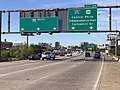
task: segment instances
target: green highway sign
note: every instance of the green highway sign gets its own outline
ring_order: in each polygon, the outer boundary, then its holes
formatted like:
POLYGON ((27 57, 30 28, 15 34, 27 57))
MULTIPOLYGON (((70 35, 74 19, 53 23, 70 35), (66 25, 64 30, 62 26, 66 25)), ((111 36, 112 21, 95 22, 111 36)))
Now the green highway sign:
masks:
POLYGON ((58 31, 58 17, 46 17, 42 18, 20 18, 20 32, 51 32, 58 31))
POLYGON ((96 31, 97 29, 97 8, 72 8, 68 10, 68 31, 96 31))
POLYGON ((83 7, 88 8, 97 8, 97 4, 87 4, 83 7))
POLYGON ((94 47, 96 46, 91 44, 86 47, 88 48, 93 48, 91 49, 96 48, 94 47))

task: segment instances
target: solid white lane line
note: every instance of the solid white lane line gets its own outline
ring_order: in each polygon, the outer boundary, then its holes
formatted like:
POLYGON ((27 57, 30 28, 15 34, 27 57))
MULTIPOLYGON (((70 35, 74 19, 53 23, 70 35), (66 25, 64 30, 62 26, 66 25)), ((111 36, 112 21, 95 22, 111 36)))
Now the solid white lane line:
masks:
POLYGON ((101 68, 97 79, 92 89, 92 90, 96 90, 100 79, 100 77, 102 73, 104 63, 104 59, 103 58, 101 68))
POLYGON ((19 73, 27 71, 33 70, 41 68, 50 66, 55 65, 62 63, 62 61, 60 62, 54 63, 45 65, 32 68, 20 70, 18 71, 14 71, 9 73, 1 74, 0 77, 9 75, 19 73))

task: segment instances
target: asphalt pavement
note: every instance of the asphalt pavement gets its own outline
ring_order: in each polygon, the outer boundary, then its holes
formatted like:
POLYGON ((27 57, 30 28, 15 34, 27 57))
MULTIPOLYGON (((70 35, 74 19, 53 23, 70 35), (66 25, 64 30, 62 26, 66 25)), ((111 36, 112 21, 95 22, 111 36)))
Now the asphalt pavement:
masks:
MULTIPOLYGON (((84 55, 75 54, 75 55, 68 57, 63 57, 56 60, 48 60, 44 61, 40 60, 33 60, 31 61, 27 60, 11 62, 1 62, 0 65, 0 90, 106 90, 110 90, 108 89, 107 88, 107 84, 101 83, 104 82, 103 79, 106 80, 105 75, 106 70, 110 69, 106 66, 110 62, 104 62, 104 60, 100 59, 102 60, 93 61, 95 60, 88 61, 84 59, 82 61, 82 58, 84 58, 84 55), (105 87, 106 84, 106 88, 107 89, 104 89, 103 84, 105 87)), ((118 90, 116 89, 110 89, 113 90, 118 90)), ((110 68, 111 64, 109 64, 109 66, 110 68)), ((112 63, 114 66, 114 62, 112 63)), ((116 61, 115 63, 117 63, 116 61)), ((118 63, 117 65, 119 65, 118 63)), ((112 74, 112 71, 111 72, 112 74)))

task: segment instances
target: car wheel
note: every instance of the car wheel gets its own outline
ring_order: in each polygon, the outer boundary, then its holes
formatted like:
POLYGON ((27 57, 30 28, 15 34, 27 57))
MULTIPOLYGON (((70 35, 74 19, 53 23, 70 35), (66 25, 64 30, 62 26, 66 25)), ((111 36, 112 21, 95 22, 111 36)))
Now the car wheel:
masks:
POLYGON ((31 59, 32 58, 29 58, 29 62, 31 59))
POLYGON ((55 60, 55 57, 53 57, 53 60, 55 60))

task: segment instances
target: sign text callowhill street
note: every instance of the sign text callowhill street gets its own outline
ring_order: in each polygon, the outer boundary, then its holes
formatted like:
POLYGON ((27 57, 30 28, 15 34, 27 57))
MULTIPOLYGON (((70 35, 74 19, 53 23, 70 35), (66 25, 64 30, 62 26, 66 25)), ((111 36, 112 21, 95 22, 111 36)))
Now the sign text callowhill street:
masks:
POLYGON ((20 32, 51 32, 58 31, 58 18, 56 17, 45 17, 43 18, 20 18, 20 32))
POLYGON ((97 29, 97 8, 72 8, 68 10, 68 31, 96 31, 97 29))

